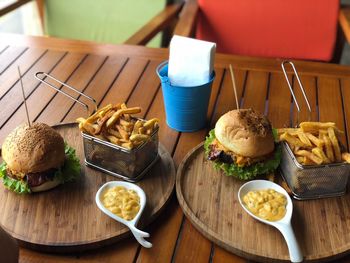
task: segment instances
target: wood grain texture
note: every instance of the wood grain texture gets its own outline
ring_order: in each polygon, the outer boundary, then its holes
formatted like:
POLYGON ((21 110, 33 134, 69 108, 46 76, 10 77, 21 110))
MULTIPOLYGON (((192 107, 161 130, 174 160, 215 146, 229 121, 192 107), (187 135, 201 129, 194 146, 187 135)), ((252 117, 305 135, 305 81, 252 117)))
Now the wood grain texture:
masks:
POLYGON ((197 13, 199 12, 199 7, 197 1, 198 0, 190 0, 186 1, 181 12, 179 21, 176 26, 174 30, 174 35, 178 35, 188 37, 192 37, 194 33, 195 29, 195 25, 197 13))
MULTIPOLYGON (((40 84, 27 98, 27 103, 29 111, 30 120, 35 120, 42 111, 50 101, 57 92, 43 84, 40 84)), ((70 53, 64 57, 56 67, 49 73, 59 79, 66 82, 69 77, 76 69, 85 57, 84 55, 78 54, 70 53)), ((20 107, 14 112, 12 112, 11 118, 1 127, 0 132, 0 145, 2 143, 7 134, 17 126, 27 121, 25 113, 25 108, 23 102, 20 107)), ((26 80, 27 78, 23 78, 24 87, 28 88, 28 84, 26 80)), ((28 78, 28 80, 32 81, 34 77, 28 78)), ((59 122, 56 118, 54 122, 59 122)), ((51 120, 53 117, 51 115, 51 120)))
MULTIPOLYGON (((230 77, 227 70, 229 63, 233 65, 239 89, 241 107, 253 106, 261 110, 265 104, 265 111, 276 127, 290 124, 295 111, 286 83, 281 73, 280 60, 236 56, 216 53, 215 70, 223 74, 218 84, 216 94, 212 93, 210 104, 213 111, 208 113, 209 124, 206 129, 195 133, 179 133, 166 126, 162 93, 155 72, 147 67, 155 67, 150 63, 168 59, 168 50, 126 45, 105 45, 92 42, 5 34, 0 34, 0 64, 4 70, 0 75, 0 104, 4 108, 1 98, 18 84, 17 63, 21 65, 25 86, 34 87, 28 98, 31 118, 42 116, 41 121, 56 123, 62 119, 71 120, 84 114, 84 110, 78 105, 64 109, 57 107, 57 114, 50 106, 53 97, 60 97, 60 101, 66 99, 49 88, 33 85, 30 70, 43 60, 50 51, 62 51, 65 55, 51 69, 53 75, 74 85, 81 83, 86 91, 97 96, 100 106, 110 103, 129 100, 135 105, 143 99, 145 93, 149 91, 154 95, 147 94, 143 113, 147 118, 160 117, 160 141, 173 156, 178 165, 190 149, 202 141, 207 133, 207 129, 211 128, 222 114, 235 107, 230 77), (86 61, 92 55, 103 58, 102 66, 99 59, 90 63, 96 70, 84 70, 86 61), (115 68, 108 69, 105 64, 113 65, 115 61, 115 68), (259 91, 267 92, 264 97, 259 91), (25 50, 21 55, 18 50, 25 50), (102 72, 106 74, 103 80, 102 72)), ((147 229, 151 234, 151 240, 155 246, 150 250, 142 249, 131 237, 120 242, 93 251, 61 255, 41 253, 23 248, 20 249, 20 262, 60 262, 99 262, 174 262, 186 259, 198 259, 205 262, 251 262, 227 251, 209 241, 184 217, 180 207, 174 200, 155 221, 147 229)), ((347 120, 350 115, 350 78, 350 67, 332 64, 294 61, 314 108, 313 118, 343 120, 346 136, 349 131, 349 125, 347 120)), ((306 222, 304 228, 297 235, 303 239, 305 235, 318 235, 323 239, 323 243, 305 244, 307 250, 320 251, 339 244, 330 244, 329 235, 337 236, 342 241, 342 232, 347 233, 350 227, 342 228, 338 225, 327 225, 327 229, 323 228, 315 229, 306 226, 314 224, 312 215, 316 213, 328 224, 330 217, 338 217, 339 221, 345 220, 347 225, 349 207, 346 200, 347 196, 339 202, 339 208, 334 215, 327 215, 327 210, 331 203, 319 210, 317 201, 310 203, 310 207, 304 208, 304 202, 295 202, 298 211, 307 211, 305 217, 297 215, 292 224, 297 224, 301 217, 306 222)), ((0 139, 20 123, 25 121, 24 107, 19 103, 19 107, 0 128, 0 139)), ((299 97, 294 77, 290 74, 294 89, 299 97)), ((350 263, 350 259, 347 257, 336 262, 350 263)), ((302 117, 306 117, 305 107, 302 107, 302 117)), ((21 102, 21 97, 14 97, 16 103, 21 102)), ((348 253, 339 251, 339 257, 348 253)), ((47 67, 42 71, 48 71, 47 67)))
MULTIPOLYGON (((103 214, 97 207, 95 203, 95 194, 101 185, 106 182, 118 179, 87 167, 82 162, 82 171, 81 178, 76 182, 63 185, 50 191, 26 196, 17 195, 1 186, 0 191, 0 209, 6 211, 0 215, 0 225, 24 246, 39 250, 61 252, 81 251, 110 244, 130 234, 128 228, 103 214), (14 209, 8 209, 15 204, 14 209)), ((172 193, 175 182, 175 170, 173 162, 168 152, 161 145, 159 151, 160 159, 138 184, 145 191, 147 198, 146 208, 139 224, 143 227, 151 222, 167 202, 172 193)), ((78 158, 84 161, 84 154, 81 136, 77 124, 60 126, 56 128, 70 145, 76 149, 78 158)))
MULTIPOLYGON (((92 82, 94 78, 99 72, 102 66, 106 61, 107 57, 102 56, 88 55, 86 59, 79 66, 72 76, 66 83, 79 91, 84 92, 88 85, 92 82)), ((38 115, 34 121, 39 122, 45 122, 50 125, 55 124, 59 122, 65 117, 66 113, 75 102, 69 98, 60 93, 56 92, 49 104, 46 106, 45 110, 38 115), (55 118, 50 118, 50 116, 55 116, 55 118)), ((66 88, 62 88, 65 92, 69 94, 76 99, 80 95, 66 88)), ((57 83, 54 84, 57 85, 57 83)))
MULTIPOLYGON (((64 54, 63 52, 51 51, 47 51, 44 55, 38 62, 34 64, 26 74, 22 78, 23 83, 25 83, 24 90, 26 98, 39 86, 39 81, 33 77, 34 73, 43 69, 45 69, 50 72, 54 66, 63 58, 64 54)), ((9 118, 23 103, 23 98, 21 101, 15 98, 22 98, 22 92, 20 82, 18 82, 10 89, 9 89, 7 93, 0 99, 2 104, 7 106, 0 109, 0 113, 2 117, 0 121, 0 126, 1 128, 9 118)), ((18 72, 16 72, 17 78, 18 80, 18 72)))
POLYGON ((0 10, 0 16, 2 16, 14 10, 31 1, 32 0, 16 0, 16 1, 9 4, 1 9, 0 10))
POLYGON ((7 68, 9 66, 19 57, 26 51, 26 48, 24 47, 14 47, 12 46, 8 48, 3 52, 1 53, 0 58, 0 74, 2 74, 7 68))
MULTIPOLYGON (((9 67, 0 76, 0 83, 3 83, 0 87, 0 99, 2 99, 7 92, 18 82, 18 73, 17 66, 20 66, 22 76, 26 77, 25 76, 27 72, 32 66, 37 61, 47 52, 43 49, 40 49, 35 48, 28 50, 21 55, 20 57, 15 60, 16 63, 10 63, 9 67)), ((11 58, 7 58, 11 61, 12 61, 11 58)))
MULTIPOLYGON (((211 247, 211 243, 193 227, 186 217, 183 221, 182 225, 173 226, 177 229, 179 229, 179 238, 182 242, 178 242, 175 248, 175 252, 173 258, 174 262, 190 262, 196 259, 196 262, 207 262, 207 260, 210 256, 211 247)), ((207 134, 207 130, 202 130, 194 133, 181 133, 174 156, 175 165, 178 166, 188 151, 203 140, 207 134)), ((217 95, 219 94, 221 85, 223 81, 224 74, 224 70, 216 70, 216 77, 212 86, 212 91, 209 104, 208 113, 208 123, 210 123, 210 119, 214 112, 215 106, 217 103, 217 95)))
POLYGON ((146 45, 154 36, 160 32, 165 28, 171 25, 172 21, 176 18, 181 9, 182 4, 172 4, 166 6, 163 10, 154 17, 151 20, 124 42, 125 44, 136 45, 146 45))
MULTIPOLYGON (((287 247, 282 236, 276 229, 256 221, 243 211, 239 204, 237 194, 239 188, 244 182, 223 175, 220 171, 216 171, 210 162, 205 159, 203 145, 201 144, 189 152, 179 167, 177 174, 176 187, 179 202, 185 214, 201 233, 211 240, 233 253, 258 261, 271 262, 271 260, 288 261, 289 256, 287 247)), ((308 201, 306 202, 294 201, 293 227, 298 239, 306 261, 316 261, 336 258, 350 250, 350 233, 343 231, 349 229, 350 213, 349 208, 350 204, 350 193, 340 198, 332 198, 308 201)))
MULTIPOLYGON (((4 33, 0 33, 0 41, 2 45, 21 46, 19 47, 27 46, 52 50, 56 50, 68 52, 85 53, 90 53, 98 55, 117 55, 124 56, 128 54, 127 56, 148 59, 159 59, 164 60, 168 59, 169 50, 164 48, 148 48, 143 46, 125 45, 100 44, 90 41, 73 40, 50 37, 25 36, 21 35, 4 33)), ((217 53, 215 57, 215 63, 216 67, 225 68, 230 64, 234 67, 244 70, 256 70, 280 73, 281 69, 280 65, 282 61, 281 59, 260 58, 217 53)), ((293 61, 301 74, 307 75, 347 77, 350 73, 350 67, 343 65, 317 62, 298 61, 298 60, 293 61)), ((286 72, 290 73, 292 72, 289 68, 286 72)))

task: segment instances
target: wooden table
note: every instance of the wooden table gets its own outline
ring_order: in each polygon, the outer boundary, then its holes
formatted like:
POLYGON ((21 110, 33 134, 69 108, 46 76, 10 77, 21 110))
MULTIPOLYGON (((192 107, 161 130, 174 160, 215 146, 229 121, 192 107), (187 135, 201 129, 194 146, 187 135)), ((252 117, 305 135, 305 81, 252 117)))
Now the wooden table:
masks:
MULTIPOLYGON (((73 121, 79 116, 84 116, 84 109, 50 89, 46 88, 33 77, 33 73, 44 70, 96 99, 99 106, 112 102, 126 101, 129 106, 141 106, 143 110, 143 117, 158 117, 160 121, 160 140, 172 155, 177 167, 185 154, 204 139, 209 129, 223 113, 236 107, 228 67, 231 62, 235 72, 241 107, 252 107, 267 114, 275 127, 291 126, 293 117, 290 113, 291 105, 291 97, 280 69, 280 60, 272 59, 261 59, 218 54, 215 63, 216 77, 213 87, 208 114, 210 121, 208 128, 194 133, 179 133, 166 126, 160 83, 155 73, 157 65, 168 58, 168 49, 152 49, 138 46, 112 45, 104 45, 88 42, 37 37, 30 37, 1 34, 0 42, 0 144, 8 133, 19 124, 26 121, 17 72, 17 64, 21 67, 31 120, 50 124, 73 121)), ((132 238, 105 248, 76 255, 61 255, 45 254, 25 249, 20 249, 20 262, 169 262, 173 260, 177 262, 249 262, 244 259, 229 253, 215 245, 200 234, 183 215, 174 195, 169 205, 156 221, 148 227, 153 245, 152 249, 141 248, 132 238)), ((313 108, 313 120, 335 121, 342 130, 346 131, 346 138, 343 143, 348 146, 350 128, 346 118, 350 115, 350 68, 338 65, 306 62, 295 62, 300 74, 313 108)), ((302 111, 300 119, 307 119, 305 103, 301 102, 302 111)), ((341 262, 350 262, 349 257, 341 262)), ((290 75, 295 87, 295 79, 290 75)), ((297 95, 300 100, 300 93, 297 89, 297 95)))

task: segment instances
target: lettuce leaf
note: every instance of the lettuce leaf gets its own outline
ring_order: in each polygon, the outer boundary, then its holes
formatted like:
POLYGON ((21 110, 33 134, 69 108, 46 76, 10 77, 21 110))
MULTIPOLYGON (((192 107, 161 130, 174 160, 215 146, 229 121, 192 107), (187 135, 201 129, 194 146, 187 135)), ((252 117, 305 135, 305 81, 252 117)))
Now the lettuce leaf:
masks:
POLYGON ((25 181, 19 180, 14 179, 8 176, 7 177, 6 168, 6 164, 4 161, 0 166, 0 178, 2 178, 3 183, 6 188, 19 194, 26 194, 31 193, 31 191, 28 185, 25 181))
MULTIPOLYGON (((80 162, 78 158, 75 154, 75 149, 71 147, 67 144, 65 144, 65 153, 66 157, 64 165, 60 169, 56 171, 55 176, 57 177, 61 184, 73 181, 79 178, 80 174, 80 162)), ((31 193, 30 188, 26 182, 22 180, 17 180, 7 176, 6 168, 6 164, 4 161, 0 166, 0 178, 2 178, 3 183, 6 188, 19 194, 27 194, 31 193)))
POLYGON ((74 181, 78 179, 80 175, 80 162, 78 158, 75 154, 75 149, 71 147, 67 144, 65 144, 65 151, 66 159, 64 164, 60 169, 56 171, 55 175, 61 183, 62 184, 68 182, 74 181))
MULTIPOLYGON (((240 167, 235 164, 230 164, 226 163, 216 160, 214 162, 214 167, 217 169, 222 169, 227 176, 234 176, 242 180, 248 180, 253 179, 259 175, 267 174, 274 171, 279 166, 281 158, 281 148, 279 144, 276 144, 274 154, 272 158, 267 160, 264 162, 259 162, 246 167, 240 167)), ((209 146, 214 140, 216 138, 214 129, 212 129, 206 139, 204 143, 204 147, 206 156, 208 156, 210 150, 209 146)), ((274 133, 275 135, 275 130, 274 133)))

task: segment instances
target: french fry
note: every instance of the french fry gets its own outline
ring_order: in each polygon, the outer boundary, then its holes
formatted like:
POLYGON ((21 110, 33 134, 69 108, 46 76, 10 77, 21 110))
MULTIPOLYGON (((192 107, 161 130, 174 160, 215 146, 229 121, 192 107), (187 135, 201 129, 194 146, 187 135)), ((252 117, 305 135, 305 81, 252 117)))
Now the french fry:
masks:
POLYGON ((322 159, 323 163, 330 163, 330 160, 329 159, 325 154, 322 149, 323 148, 321 148, 316 147, 312 149, 312 153, 316 155, 317 156, 322 159))
POLYGON ((346 152, 345 152, 343 153, 342 154, 342 160, 348 163, 350 163, 350 153, 346 152))
POLYGON ((107 132, 114 136, 118 138, 119 139, 123 138, 122 137, 120 133, 118 133, 120 132, 114 129, 110 129, 106 130, 109 131, 107 132))
POLYGON ((98 110, 87 119, 87 122, 91 123, 92 122, 93 122, 98 118, 100 113, 108 109, 112 108, 112 104, 109 104, 104 107, 98 110))
POLYGON ((118 138, 112 135, 106 136, 106 138, 111 142, 115 144, 119 145, 120 141, 118 138))
POLYGON ((298 163, 303 164, 304 162, 304 158, 306 157, 301 156, 297 156, 296 158, 298 162, 298 163))
POLYGON ((160 120, 156 118, 152 118, 154 119, 151 119, 145 122, 143 126, 147 129, 154 128, 154 127, 159 121, 160 120))
POLYGON ((338 138, 343 132, 338 129, 333 122, 302 122, 299 128, 286 128, 278 129, 279 139, 282 141, 286 141, 295 155, 298 162, 305 165, 315 165, 346 161, 344 158, 348 158, 350 162, 350 155, 342 154, 342 149, 338 138))
POLYGON ((302 164, 305 165, 313 165, 317 164, 310 159, 304 156, 303 159, 303 160, 302 164))
POLYGON ((315 163, 319 165, 320 164, 322 164, 322 159, 318 157, 314 154, 313 153, 306 150, 300 150, 296 152, 297 155, 306 157, 315 163))
POLYGON ((300 131, 299 132, 298 130, 297 135, 301 142, 305 144, 305 146, 309 147, 313 147, 312 146, 311 142, 304 132, 300 131))
POLYGON ((322 147, 324 144, 323 140, 320 139, 316 137, 312 134, 310 133, 305 133, 309 140, 318 147, 322 147))
MULTIPOLYGON (((124 114, 125 119, 126 121, 130 121, 130 114, 124 114)), ((125 103, 122 103, 121 105, 121 109, 126 109, 127 107, 125 103)))
POLYGON ((140 129, 142 125, 142 121, 141 120, 137 120, 135 124, 134 125, 132 133, 132 135, 137 134, 139 130, 139 127, 140 129))
POLYGON ((117 125, 116 127, 118 131, 123 139, 128 140, 129 138, 129 133, 128 135, 127 131, 124 130, 121 125, 117 125))
POLYGON ((331 128, 328 128, 328 135, 333 147, 335 159, 336 162, 341 162, 342 158, 341 157, 341 153, 337 137, 336 138, 335 132, 333 127, 329 127, 331 128))
POLYGON ((131 135, 130 138, 131 141, 144 141, 149 139, 149 136, 148 135, 140 134, 133 134, 135 135, 131 135))
POLYGON ((132 142, 128 142, 126 143, 122 143, 121 146, 128 149, 132 149, 133 147, 133 143, 132 142))
POLYGON ((93 125, 87 122, 85 122, 81 125, 83 126, 83 130, 84 130, 90 134, 93 135, 95 134, 95 129, 93 125))
POLYGON ((283 140, 287 141, 290 145, 296 146, 303 147, 304 145, 299 139, 293 136, 286 132, 284 133, 280 136, 281 141, 282 140, 283 140))
MULTIPOLYGON (((121 107, 122 103, 118 103, 113 106, 113 110, 117 110, 121 109, 121 107)), ((125 106, 125 103, 124 104, 125 106)))
POLYGON ((119 121, 120 125, 122 126, 125 131, 130 132, 133 130, 134 124, 132 121, 127 121, 121 118, 119 121))
POLYGON ((303 132, 318 133, 320 129, 321 130, 326 130, 330 127, 336 127, 334 122, 328 122, 324 123, 320 122, 301 122, 299 126, 303 132))
POLYGON ((326 154, 331 163, 335 161, 332 145, 330 140, 328 136, 324 134, 322 138, 325 144, 326 152, 326 154))
POLYGON ((110 110, 109 112, 105 112, 105 114, 103 115, 101 115, 100 119, 97 120, 98 127, 96 128, 95 133, 95 134, 99 134, 101 132, 102 128, 104 125, 108 120, 114 113, 116 111, 110 110))
POLYGON ((109 128, 119 119, 122 114, 133 114, 141 112, 141 108, 139 107, 132 107, 134 108, 121 109, 116 111, 109 119, 106 124, 107 128, 109 128))
POLYGON ((144 128, 143 126, 139 128, 138 131, 139 134, 146 134, 146 131, 145 126, 144 128))
POLYGON ((299 129, 297 128, 281 128, 277 129, 278 136, 279 135, 280 135, 287 132, 288 133, 292 135, 296 135, 298 133, 299 129))
POLYGON ((109 104, 98 110, 92 115, 86 119, 84 118, 79 118, 76 120, 79 124, 79 129, 84 132, 100 139, 110 142, 128 149, 136 147, 149 140, 150 136, 157 127, 159 120, 155 118, 148 121, 140 120, 132 117, 131 114, 135 114, 141 112, 141 108, 137 107, 127 108, 124 102, 113 105, 109 104))

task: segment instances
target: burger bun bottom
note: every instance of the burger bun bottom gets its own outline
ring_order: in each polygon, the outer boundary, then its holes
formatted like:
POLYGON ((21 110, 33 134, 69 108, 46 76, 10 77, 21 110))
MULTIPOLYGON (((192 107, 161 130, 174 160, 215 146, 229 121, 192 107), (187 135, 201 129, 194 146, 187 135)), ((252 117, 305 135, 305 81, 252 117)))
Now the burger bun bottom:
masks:
POLYGON ((34 192, 41 192, 49 190, 56 187, 60 184, 60 182, 57 178, 53 178, 55 179, 46 182, 40 185, 35 187, 31 187, 31 191, 34 192))

